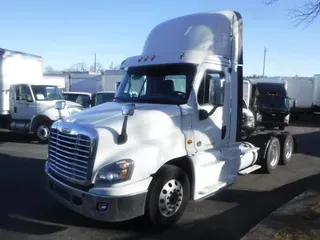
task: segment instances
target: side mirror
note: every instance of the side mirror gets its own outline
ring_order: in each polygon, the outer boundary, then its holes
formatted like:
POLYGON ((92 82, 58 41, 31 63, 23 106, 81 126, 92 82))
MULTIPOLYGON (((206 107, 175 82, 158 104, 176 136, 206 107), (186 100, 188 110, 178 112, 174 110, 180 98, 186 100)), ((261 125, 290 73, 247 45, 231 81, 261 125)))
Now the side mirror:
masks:
POLYGON ((28 94, 26 97, 26 101, 29 102, 33 102, 33 98, 32 98, 31 94, 28 94))
POLYGON ((223 106, 224 101, 223 97, 224 97, 223 91, 224 93, 224 81, 218 78, 211 78, 209 84, 209 101, 212 105, 217 106, 223 106))
POLYGON ((64 101, 57 101, 55 105, 55 109, 59 110, 59 111, 65 108, 66 104, 66 102, 64 101))
POLYGON ((125 104, 122 108, 122 115, 127 116, 133 116, 135 109, 135 104, 125 104))

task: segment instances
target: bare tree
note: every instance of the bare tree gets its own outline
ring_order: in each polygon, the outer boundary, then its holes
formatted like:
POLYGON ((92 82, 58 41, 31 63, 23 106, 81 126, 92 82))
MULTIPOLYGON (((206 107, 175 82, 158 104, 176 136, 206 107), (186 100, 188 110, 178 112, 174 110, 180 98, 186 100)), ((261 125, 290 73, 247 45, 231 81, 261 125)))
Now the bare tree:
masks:
POLYGON ((102 64, 98 62, 97 62, 95 67, 94 64, 90 66, 90 71, 94 72, 96 70, 98 72, 103 71, 104 68, 102 64))
MULTIPOLYGON (((320 0, 304 0, 303 4, 295 8, 289 10, 289 13, 295 27, 296 27, 302 24, 305 24, 305 28, 312 24, 316 20, 320 13, 320 0)), ((265 5, 271 5, 276 3, 280 1, 281 0, 264 0, 265 5)))
POLYGON ((69 71, 85 72, 89 70, 87 64, 85 62, 82 62, 74 64, 70 67, 69 71))
POLYGON ((109 69, 116 70, 120 68, 120 65, 114 65, 114 64, 112 61, 109 66, 109 69))
POLYGON ((50 66, 47 66, 44 68, 44 72, 47 73, 52 73, 56 71, 50 66))

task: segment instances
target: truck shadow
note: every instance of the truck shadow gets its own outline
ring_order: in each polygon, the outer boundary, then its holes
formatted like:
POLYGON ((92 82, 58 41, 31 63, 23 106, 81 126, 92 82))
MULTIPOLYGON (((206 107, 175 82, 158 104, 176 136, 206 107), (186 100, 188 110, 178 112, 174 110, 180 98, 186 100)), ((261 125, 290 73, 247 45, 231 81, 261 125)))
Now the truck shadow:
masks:
POLYGON ((307 155, 316 157, 320 157, 320 150, 319 146, 320 138, 320 131, 313 131, 315 132, 303 133, 298 133, 294 134, 294 135, 298 141, 298 149, 299 153, 307 155))
POLYGON ((35 144, 37 144, 35 137, 33 135, 20 133, 4 131, 0 131, 0 144, 6 142, 24 143, 35 144))
POLYGON ((201 220, 191 220, 191 224, 182 222, 172 228, 162 232, 152 230, 148 230, 142 218, 115 224, 110 224, 94 221, 79 215, 53 201, 51 197, 44 191, 44 161, 41 159, 33 159, 19 158, 1 154, 0 157, 0 168, 3 172, 0 176, 0 188, 2 195, 2 206, 0 209, 0 228, 10 231, 36 235, 45 235, 60 232, 74 226, 94 229, 102 231, 108 231, 108 234, 120 231, 127 236, 120 239, 139 239, 143 238, 166 239, 173 237, 192 239, 199 237, 202 239, 239 239, 251 228, 272 211, 306 189, 317 187, 317 184, 320 180, 320 174, 309 177, 293 182, 270 191, 253 191, 229 189, 204 201, 236 202, 237 206, 221 213, 201 220))

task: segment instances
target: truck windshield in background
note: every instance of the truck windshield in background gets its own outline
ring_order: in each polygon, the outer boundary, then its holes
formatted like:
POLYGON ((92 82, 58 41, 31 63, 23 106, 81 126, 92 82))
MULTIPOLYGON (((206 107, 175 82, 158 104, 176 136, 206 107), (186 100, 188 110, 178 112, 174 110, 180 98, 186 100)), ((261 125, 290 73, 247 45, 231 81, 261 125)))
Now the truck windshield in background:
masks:
POLYGON ((31 88, 35 97, 36 101, 44 101, 57 100, 61 100, 63 99, 60 91, 58 87, 57 86, 39 85, 31 85, 31 88))
POLYGON ((115 96, 115 101, 126 102, 141 102, 165 104, 183 104, 187 103, 192 84, 192 82, 196 72, 196 66, 191 64, 171 64, 169 65, 145 66, 129 68, 115 96))
POLYGON ((289 109, 289 99, 284 84, 276 83, 257 83, 257 90, 256 88, 257 98, 256 103, 258 107, 263 108, 289 109))
POLYGON ((94 103, 95 107, 97 105, 103 104, 102 103, 114 101, 113 100, 115 96, 115 93, 111 92, 109 93, 97 93, 95 97, 95 101, 94 103))
POLYGON ((63 93, 63 98, 66 100, 70 101, 75 102, 81 105, 85 108, 89 108, 91 103, 91 100, 90 95, 84 94, 78 93, 80 94, 74 93, 63 93))

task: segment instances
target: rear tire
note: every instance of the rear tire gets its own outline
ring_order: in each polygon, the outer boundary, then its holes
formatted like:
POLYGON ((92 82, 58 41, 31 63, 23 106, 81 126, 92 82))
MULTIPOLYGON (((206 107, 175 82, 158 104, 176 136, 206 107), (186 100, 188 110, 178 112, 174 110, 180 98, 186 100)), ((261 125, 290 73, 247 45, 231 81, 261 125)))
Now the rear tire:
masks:
POLYGON ((266 173, 270 173, 274 171, 278 165, 280 158, 281 151, 281 147, 280 142, 277 137, 271 137, 269 141, 269 144, 266 153, 266 155, 262 162, 262 170, 266 173))
POLYGON ((149 224, 158 228, 166 228, 171 226, 175 224, 180 218, 184 212, 190 197, 190 184, 189 179, 187 175, 181 168, 171 165, 164 165, 155 175, 150 185, 149 189, 146 203, 145 216, 149 224))
POLYGON ((282 165, 286 165, 291 161, 292 155, 294 151, 294 141, 293 136, 289 133, 287 133, 282 136, 283 137, 283 141, 281 141, 281 149, 280 162, 282 165))

